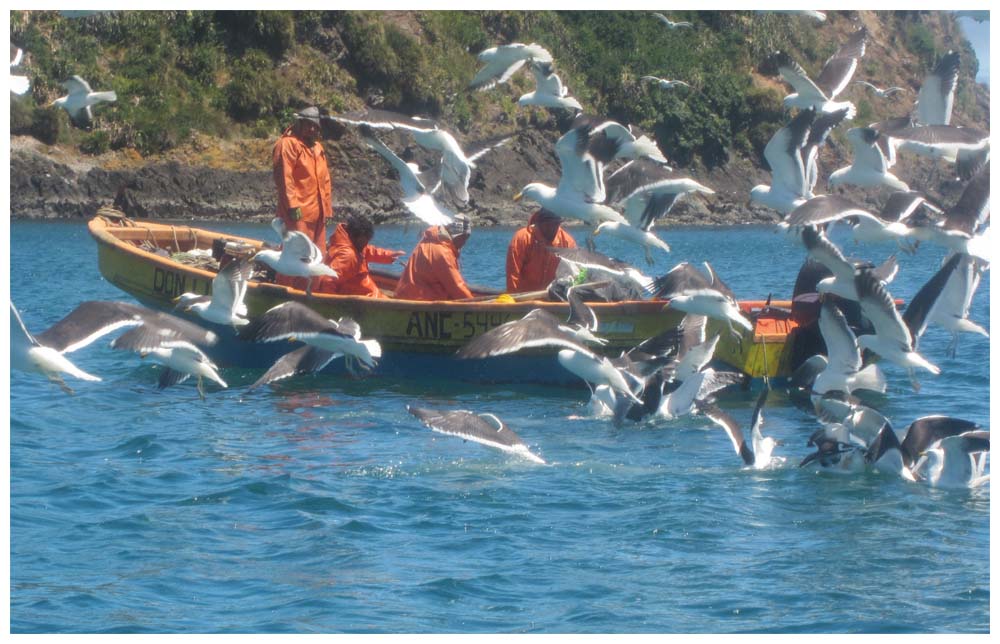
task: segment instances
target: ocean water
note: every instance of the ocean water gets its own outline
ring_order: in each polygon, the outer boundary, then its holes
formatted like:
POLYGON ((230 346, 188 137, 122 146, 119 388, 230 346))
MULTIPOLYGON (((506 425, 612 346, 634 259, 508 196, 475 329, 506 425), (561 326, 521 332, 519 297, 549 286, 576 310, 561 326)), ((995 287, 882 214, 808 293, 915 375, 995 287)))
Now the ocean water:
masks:
MULTIPOLYGON (((817 422, 777 387, 765 408, 765 433, 784 441, 776 453, 788 459, 779 468, 758 472, 744 469, 724 433, 699 417, 622 426, 586 416, 587 389, 474 385, 428 374, 418 379, 308 377, 247 393, 259 370, 225 370, 230 389, 209 388, 207 401, 200 401, 192 382, 157 391, 157 366, 108 348, 106 338, 72 355, 80 368, 103 376, 103 383, 71 382, 73 397, 38 376, 10 373, 10 630, 17 633, 469 632, 985 633, 990 627, 989 490, 939 490, 880 474, 843 475, 797 468, 817 422), (428 430, 405 411, 407 404, 494 413, 504 419, 546 462, 542 466, 428 430)), ((29 328, 40 332, 85 299, 128 299, 97 271, 95 246, 83 223, 11 221, 11 296, 29 328)), ((662 274, 677 262, 709 260, 741 298, 788 297, 805 250, 767 227, 660 230, 674 252, 658 256, 650 274, 662 274)), ((948 334, 933 328, 922 338, 921 352, 942 368, 942 376, 921 375, 921 392, 911 390, 905 372, 888 364, 889 392, 878 405, 898 429, 929 413, 953 415, 989 425, 989 341, 964 335, 955 360, 945 357, 948 334)), ((476 229, 462 256, 463 271, 471 281, 502 288, 504 255, 511 229, 476 229)), ((925 246, 914 256, 902 256, 893 294, 908 300, 933 273, 944 253, 925 246)), ((374 243, 410 251, 421 230, 415 226, 378 228, 374 243)), ((720 405, 747 424, 756 395, 737 390, 720 394, 720 405)), ((989 273, 974 300, 971 318, 989 327, 989 273)), ((272 234, 265 225, 205 223, 204 227, 260 237, 272 234)), ((892 247, 859 247, 835 235, 850 255, 881 261, 892 247)), ((599 237, 598 249, 643 265, 638 251, 599 237)))

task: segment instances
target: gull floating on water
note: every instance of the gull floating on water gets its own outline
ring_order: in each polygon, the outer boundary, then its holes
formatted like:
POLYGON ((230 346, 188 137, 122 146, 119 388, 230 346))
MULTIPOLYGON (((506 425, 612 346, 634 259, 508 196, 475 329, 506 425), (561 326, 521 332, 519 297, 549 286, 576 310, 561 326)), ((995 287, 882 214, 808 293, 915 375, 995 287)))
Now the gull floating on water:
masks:
POLYGON ((100 102, 113 102, 117 100, 117 94, 113 91, 93 92, 89 84, 77 74, 61 84, 69 92, 67 96, 61 97, 54 100, 51 105, 65 109, 75 124, 86 126, 92 122, 93 118, 91 107, 100 102))
POLYGON ((990 452, 989 431, 973 431, 943 438, 926 448, 914 469, 921 472, 927 466, 926 482, 933 487, 954 488, 975 488, 989 483, 989 475, 983 473, 977 465, 976 454, 990 452))

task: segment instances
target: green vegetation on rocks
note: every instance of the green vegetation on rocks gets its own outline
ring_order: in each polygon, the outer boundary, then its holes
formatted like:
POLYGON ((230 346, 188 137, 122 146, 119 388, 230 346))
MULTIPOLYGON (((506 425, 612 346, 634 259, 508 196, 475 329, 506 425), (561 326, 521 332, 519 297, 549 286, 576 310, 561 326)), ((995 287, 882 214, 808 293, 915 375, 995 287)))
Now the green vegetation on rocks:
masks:
MULTIPOLYGON (((554 117, 542 110, 518 108, 517 96, 534 88, 530 73, 518 73, 507 86, 485 92, 469 92, 466 85, 478 68, 477 52, 503 42, 537 42, 552 52, 560 77, 588 111, 631 124, 653 134, 670 159, 679 165, 714 169, 734 156, 757 156, 784 118, 781 100, 786 88, 760 67, 774 50, 785 50, 815 74, 846 33, 856 29, 858 18, 882 24, 892 47, 903 48, 915 61, 908 72, 917 79, 947 48, 962 47, 963 78, 975 77, 976 60, 951 18, 937 12, 830 12, 828 22, 819 25, 791 16, 762 12, 674 11, 671 18, 693 22, 695 28, 669 31, 646 11, 187 11, 107 11, 72 20, 55 11, 11 11, 11 40, 28 53, 22 69, 33 81, 29 95, 12 98, 11 132, 77 148, 87 154, 130 148, 145 156, 167 151, 189 140, 194 132, 230 139, 275 136, 298 108, 315 103, 333 112, 371 106, 432 117, 461 132, 487 136, 512 127, 554 122, 554 117), (64 92, 58 83, 76 73, 97 91, 115 89, 119 101, 97 105, 91 133, 70 126, 66 113, 48 105, 64 92), (645 74, 686 80, 693 87, 664 91, 639 80, 645 74)), ((980 117, 970 82, 959 89, 957 109, 974 118, 980 117)), ((858 100, 860 122, 880 116, 866 99, 858 100)), ((862 69, 877 75, 884 67, 866 57, 862 69)))

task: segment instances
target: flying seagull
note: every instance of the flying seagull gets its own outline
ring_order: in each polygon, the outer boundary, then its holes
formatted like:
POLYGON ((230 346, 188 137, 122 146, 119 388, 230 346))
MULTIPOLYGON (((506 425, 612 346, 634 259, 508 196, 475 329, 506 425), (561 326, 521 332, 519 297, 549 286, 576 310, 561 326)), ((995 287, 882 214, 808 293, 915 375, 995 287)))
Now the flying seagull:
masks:
POLYGON ((102 301, 85 301, 49 328, 33 337, 25 328, 15 308, 11 304, 12 366, 25 370, 43 373, 56 382, 68 393, 72 393, 59 378, 59 373, 64 372, 84 380, 100 380, 75 368, 63 355, 85 347, 107 334, 123 328, 134 327, 129 338, 154 348, 162 343, 180 343, 210 345, 218 341, 215 334, 178 317, 126 302, 102 301))
POLYGON ((89 381, 101 381, 100 377, 85 372, 78 368, 63 354, 90 343, 80 343, 76 346, 55 347, 43 345, 26 328, 12 301, 10 305, 11 313, 10 326, 11 342, 10 353, 11 367, 23 371, 42 374, 55 383, 66 393, 73 394, 73 390, 65 384, 61 376, 64 373, 79 379, 89 381))
POLYGON ((936 375, 940 374, 940 369, 916 352, 915 342, 910 330, 897 310, 893 298, 884 285, 869 269, 857 269, 855 279, 856 288, 862 312, 872 323, 875 333, 858 337, 859 345, 906 369, 915 390, 919 390, 919 384, 916 379, 915 369, 919 367, 936 375))
POLYGON ((856 112, 855 106, 849 102, 838 102, 834 100, 848 85, 865 51, 868 37, 867 29, 863 27, 851 35, 845 43, 826 62, 817 80, 813 81, 800 65, 783 52, 777 52, 776 59, 778 70, 783 79, 791 85, 795 92, 783 98, 785 107, 804 109, 812 106, 819 112, 833 112, 847 107, 847 120, 853 119, 856 112))
POLYGON ((948 51, 937 63, 932 71, 926 76, 917 96, 914 116, 917 123, 923 125, 950 125, 954 98, 960 66, 960 57, 958 52, 948 51))
POLYGON ((360 129, 362 138, 370 148, 386 159, 397 172, 403 192, 403 203, 412 214, 429 226, 450 224, 453 219, 455 213, 437 201, 423 183, 418 167, 414 164, 406 163, 384 144, 375 134, 373 129, 366 125, 362 125, 360 129))
POLYGON ((689 88, 692 86, 691 85, 681 80, 677 80, 665 79, 650 75, 641 76, 641 80, 657 84, 662 89, 672 89, 681 86, 689 88))
POLYGON ((645 158, 641 158, 627 163, 607 178, 606 183, 607 203, 623 206, 625 219, 632 225, 640 229, 649 230, 655 221, 669 213, 673 207, 684 195, 694 192, 715 195, 715 191, 688 177, 676 175, 665 165, 645 158))
POLYGON ((822 395, 830 391, 840 391, 850 394, 859 388, 884 393, 886 388, 886 380, 877 364, 863 365, 859 344, 843 313, 832 299, 824 299, 821 305, 819 326, 827 351, 827 364, 825 369, 816 376, 812 386, 813 395, 822 395))
POLYGON ((771 185, 761 184, 754 187, 750 194, 751 200, 786 214, 799 206, 812 196, 804 152, 816 114, 814 109, 808 108, 799 112, 789 123, 778 130, 770 139, 764 150, 764 157, 771 171, 771 185))
POLYGON ((240 333, 241 339, 253 342, 299 341, 326 351, 346 355, 350 361, 358 361, 367 368, 374 368, 382 353, 380 344, 375 339, 362 339, 360 326, 354 320, 345 317, 337 321, 330 320, 303 304, 293 300, 275 306, 253 320, 240 333))
MULTIPOLYGON (((30 89, 30 80, 25 76, 10 74, 10 91, 15 94, 22 95, 30 89)), ((13 68, 19 66, 23 58, 23 50, 12 44, 10 46, 11 56, 10 67, 13 68)))
POLYGON ((521 96, 518 100, 518 104, 524 106, 532 105, 549 108, 558 108, 581 111, 582 107, 578 100, 569 95, 569 91, 555 72, 552 61, 532 60, 529 64, 529 68, 533 75, 536 83, 535 90, 521 96))
POLYGON ((886 88, 880 88, 873 84, 866 81, 853 81, 868 88, 876 95, 881 98, 886 98, 898 92, 904 92, 907 90, 902 87, 894 86, 886 88))
POLYGON ((193 312, 204 320, 218 324, 237 326, 243 326, 250 322, 245 318, 247 311, 244 301, 247 286, 252 270, 252 264, 248 261, 238 259, 228 263, 212 280, 211 295, 199 295, 195 293, 183 293, 176 299, 177 303, 176 309, 180 309, 186 312, 193 312))
POLYGON ((408 132, 419 146, 430 151, 440 153, 440 188, 462 204, 467 204, 469 200, 468 188, 475 160, 493 149, 508 142, 512 137, 507 136, 481 144, 476 151, 466 154, 453 135, 440 127, 432 120, 420 117, 414 117, 384 110, 368 109, 330 117, 344 124, 359 126, 363 124, 375 129, 400 130, 408 132))
POLYGON ((258 251, 250 261, 259 261, 269 266, 280 274, 293 277, 303 277, 308 279, 306 294, 311 297, 312 289, 312 278, 318 276, 338 277, 337 272, 324 263, 323 252, 301 231, 288 231, 281 218, 273 218, 272 226, 282 239, 282 247, 280 251, 266 249, 258 251))
POLYGON ((551 62, 552 58, 551 54, 537 43, 526 45, 519 43, 513 43, 487 49, 479 53, 477 57, 485 66, 478 72, 468 87, 479 90, 488 90, 500 83, 504 83, 528 61, 551 62))
POLYGON ((989 338, 988 331, 968 318, 972 300, 984 269, 980 262, 968 255, 961 253, 954 253, 926 284, 914 295, 903 314, 903 319, 917 341, 931 323, 940 326, 952 334, 952 339, 947 348, 947 354, 954 359, 957 349, 959 333, 964 332, 976 333, 989 338))
POLYGON ((563 218, 579 219, 595 227, 603 221, 626 222, 623 216, 605 203, 606 197, 603 174, 605 165, 616 159, 635 159, 645 157, 665 164, 666 159, 653 141, 644 135, 635 137, 629 128, 610 120, 581 115, 576 117, 570 130, 557 141, 556 150, 561 166, 561 177, 556 188, 537 182, 528 184, 515 196, 513 200, 528 199, 563 218))
POLYGON ((652 15, 655 17, 670 30, 674 30, 678 28, 691 28, 693 27, 692 23, 684 21, 675 22, 671 20, 664 15, 660 13, 653 12, 652 15))
POLYGON ((854 154, 851 166, 834 171, 827 180, 830 187, 843 184, 851 184, 862 187, 876 187, 884 185, 898 191, 908 191, 910 186, 888 171, 889 165, 882 148, 876 144, 881 135, 877 130, 870 128, 853 128, 847 131, 847 137, 851 144, 854 154))
POLYGON ((113 91, 93 92, 89 84, 77 74, 62 83, 63 87, 69 91, 68 95, 55 99, 50 105, 65 109, 74 123, 80 126, 89 126, 93 119, 91 107, 100 102, 113 102, 117 100, 117 94, 113 91))

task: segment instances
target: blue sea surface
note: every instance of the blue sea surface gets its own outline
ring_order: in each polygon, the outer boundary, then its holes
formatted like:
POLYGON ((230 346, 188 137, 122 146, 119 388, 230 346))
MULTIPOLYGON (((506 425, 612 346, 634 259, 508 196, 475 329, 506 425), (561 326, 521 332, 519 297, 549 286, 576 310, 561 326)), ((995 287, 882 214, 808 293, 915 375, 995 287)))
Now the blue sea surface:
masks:
MULTIPOLYGON (((607 420, 587 417, 587 388, 479 385, 432 373, 409 379, 315 376, 246 391, 261 370, 224 370, 229 389, 208 385, 207 401, 201 401, 192 382, 157 391, 158 367, 132 353, 112 351, 107 337, 71 355, 78 367, 103 377, 103 382, 68 381, 76 393, 70 397, 43 377, 12 371, 10 395, 10 630, 16 633, 495 632, 987 633, 990 625, 989 488, 943 491, 882 474, 845 475, 797 468, 817 421, 778 387, 766 406, 764 432, 782 441, 783 466, 762 472, 745 469, 725 434, 702 417, 615 426, 607 420), (406 411, 407 405, 490 412, 505 420, 549 464, 541 465, 430 431, 406 411)), ((86 299, 130 299, 101 278, 86 223, 11 220, 11 295, 29 329, 42 331, 86 299)), ((767 226, 709 229, 667 228, 658 232, 673 248, 647 268, 639 250, 599 236, 598 248, 660 276, 679 261, 710 261, 741 299, 788 298, 805 253, 800 244, 767 226)), ((890 388, 878 406, 898 430, 922 415, 947 414, 989 425, 989 340, 963 335, 955 360, 945 356, 950 334, 933 327, 921 340, 921 352, 943 369, 940 377, 920 373, 922 389, 915 393, 902 369, 885 364, 890 388)), ((471 282, 503 288, 505 251, 512 229, 476 229, 462 254, 462 269, 471 282)), ((900 254, 893 295, 909 300, 938 267, 944 251, 925 245, 913 256, 900 254)), ((415 226, 378 228, 374 244, 410 251, 422 230, 415 226)), ((720 405, 745 426, 757 395, 737 389, 719 394, 720 405)), ((260 238, 274 235, 266 225, 205 222, 199 226, 260 238)), ((893 246, 858 246, 836 233, 847 254, 881 262, 893 246)), ((973 301, 971 318, 989 328, 989 272, 973 301)))

